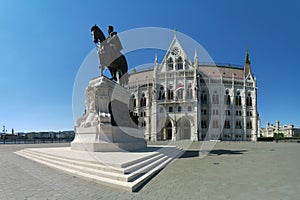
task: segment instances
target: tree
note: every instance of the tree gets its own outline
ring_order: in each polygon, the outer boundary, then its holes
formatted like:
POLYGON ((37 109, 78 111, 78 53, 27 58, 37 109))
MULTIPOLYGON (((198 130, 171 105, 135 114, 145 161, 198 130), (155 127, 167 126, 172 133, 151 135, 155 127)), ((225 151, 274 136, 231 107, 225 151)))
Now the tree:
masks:
POLYGON ((284 134, 282 133, 274 133, 274 138, 275 140, 279 140, 283 138, 284 138, 284 134))

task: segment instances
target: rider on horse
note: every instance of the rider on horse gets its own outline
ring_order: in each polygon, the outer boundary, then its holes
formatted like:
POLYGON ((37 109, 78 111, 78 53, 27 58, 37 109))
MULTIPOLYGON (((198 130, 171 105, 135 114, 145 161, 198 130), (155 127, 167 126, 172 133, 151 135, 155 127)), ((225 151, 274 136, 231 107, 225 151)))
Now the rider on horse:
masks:
MULTIPOLYGON (((118 36, 116 32, 115 33, 112 26, 108 26, 108 33, 109 35, 106 39, 100 28, 96 25, 94 25, 91 30, 92 34, 94 38, 94 42, 97 46, 99 58, 100 58, 100 62, 101 74, 103 74, 104 67, 107 66, 110 71, 113 80, 118 81, 122 76, 126 74, 128 69, 127 62, 125 56, 120 52, 123 48, 118 36)), ((128 80, 122 80, 125 84, 128 80)))

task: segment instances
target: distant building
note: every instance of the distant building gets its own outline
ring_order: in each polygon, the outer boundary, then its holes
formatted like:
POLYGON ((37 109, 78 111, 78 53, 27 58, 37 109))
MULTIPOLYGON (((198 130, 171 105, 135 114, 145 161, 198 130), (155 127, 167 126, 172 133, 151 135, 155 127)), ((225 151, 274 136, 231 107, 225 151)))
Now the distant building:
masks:
POLYGON ((28 140, 41 139, 69 139, 74 138, 74 131, 67 131, 59 132, 55 132, 49 131, 51 132, 31 132, 24 134, 27 136, 28 140))
POLYGON ((128 89, 131 93, 131 110, 134 114, 139 117, 139 126, 145 129, 145 139, 153 141, 164 140, 204 140, 217 139, 231 141, 256 141, 260 128, 258 111, 257 110, 257 95, 256 78, 252 73, 248 51, 247 50, 244 66, 221 65, 207 64, 198 64, 198 57, 196 51, 193 62, 190 61, 175 35, 173 40, 161 64, 160 65, 155 57, 154 68, 141 71, 134 70, 130 75, 128 85, 128 89))
POLYGON ((275 127, 272 123, 271 125, 268 121, 265 128, 261 128, 260 132, 260 136, 263 137, 274 137, 274 134, 278 134, 281 133, 285 136, 283 137, 291 137, 298 136, 300 133, 300 128, 295 128, 294 125, 291 124, 287 125, 280 125, 279 119, 278 121, 277 119, 275 127))

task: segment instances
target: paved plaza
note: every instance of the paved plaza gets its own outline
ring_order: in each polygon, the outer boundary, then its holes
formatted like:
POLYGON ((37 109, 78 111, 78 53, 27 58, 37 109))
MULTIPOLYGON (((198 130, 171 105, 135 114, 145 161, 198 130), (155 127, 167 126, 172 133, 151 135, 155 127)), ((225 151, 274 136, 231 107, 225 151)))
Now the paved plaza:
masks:
POLYGON ((88 180, 84 180, 18 156, 12 152, 25 148, 42 147, 50 147, 69 146, 69 144, 44 144, 0 145, 0 200, 29 199, 82 199, 86 200, 93 199, 299 199, 300 193, 300 178, 299 174, 300 164, 300 144, 294 143, 277 143, 221 142, 217 144, 208 156, 202 159, 198 158, 201 142, 195 142, 183 156, 170 164, 152 179, 137 192, 133 193, 104 186, 88 180))

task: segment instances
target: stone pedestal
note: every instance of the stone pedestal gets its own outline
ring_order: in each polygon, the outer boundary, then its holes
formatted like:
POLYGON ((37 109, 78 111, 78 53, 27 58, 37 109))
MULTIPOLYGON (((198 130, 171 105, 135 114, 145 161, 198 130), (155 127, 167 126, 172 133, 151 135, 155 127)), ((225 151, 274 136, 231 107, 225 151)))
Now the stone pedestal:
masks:
POLYGON ((125 88, 103 76, 90 80, 88 87, 86 89, 86 110, 82 117, 79 118, 75 127, 75 137, 71 144, 71 150, 91 151, 94 152, 101 151, 105 152, 110 151, 129 151, 139 149, 146 148, 146 143, 144 139, 144 132, 142 129, 138 128, 131 118, 129 111, 129 107, 130 93, 125 88))

